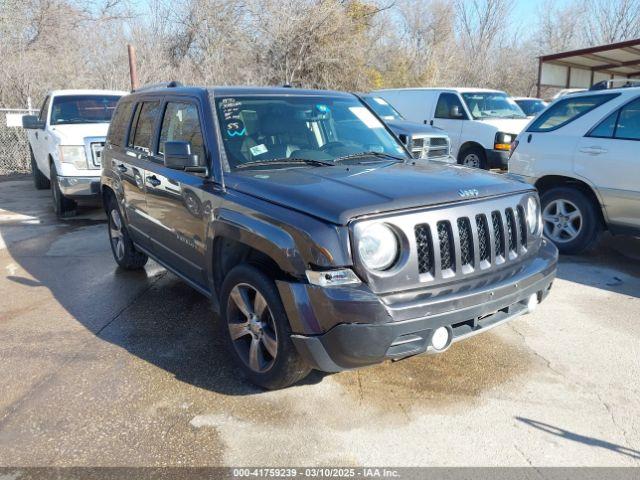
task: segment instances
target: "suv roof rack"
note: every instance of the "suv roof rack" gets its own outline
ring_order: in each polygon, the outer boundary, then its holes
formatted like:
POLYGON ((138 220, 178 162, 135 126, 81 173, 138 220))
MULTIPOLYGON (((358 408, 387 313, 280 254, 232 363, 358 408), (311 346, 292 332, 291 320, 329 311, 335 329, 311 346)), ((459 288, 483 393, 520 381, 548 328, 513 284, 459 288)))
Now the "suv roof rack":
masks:
POLYGON ((132 90, 132 92, 139 92, 143 91, 154 90, 164 88, 172 88, 183 87, 182 83, 174 80, 174 81, 158 83, 146 85, 132 90))
POLYGON ((629 78, 625 79, 614 79, 606 80, 599 82, 595 84, 589 88, 590 91, 599 90, 611 89, 616 88, 625 88, 640 87, 640 79, 632 79, 629 78))

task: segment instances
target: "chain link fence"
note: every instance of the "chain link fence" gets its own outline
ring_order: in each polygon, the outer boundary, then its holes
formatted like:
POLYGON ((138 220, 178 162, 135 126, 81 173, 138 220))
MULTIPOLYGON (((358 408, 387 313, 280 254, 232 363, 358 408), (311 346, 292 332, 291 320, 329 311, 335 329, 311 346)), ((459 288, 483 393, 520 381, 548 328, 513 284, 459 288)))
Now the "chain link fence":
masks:
POLYGON ((27 173, 31 171, 29 149, 26 132, 21 126, 21 115, 37 113, 26 109, 6 109, 0 108, 0 176, 22 173, 27 173))

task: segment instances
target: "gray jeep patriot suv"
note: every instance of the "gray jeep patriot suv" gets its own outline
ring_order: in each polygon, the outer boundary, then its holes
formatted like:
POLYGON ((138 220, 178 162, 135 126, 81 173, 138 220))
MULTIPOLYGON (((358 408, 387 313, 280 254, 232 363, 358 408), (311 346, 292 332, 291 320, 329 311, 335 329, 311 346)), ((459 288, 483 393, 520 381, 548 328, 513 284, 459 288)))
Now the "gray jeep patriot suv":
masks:
POLYGON ((556 272, 557 249, 543 238, 537 191, 528 185, 495 174, 434 162, 415 165, 411 155, 371 109, 353 94, 284 88, 185 88, 173 83, 140 89, 120 99, 110 127, 103 156, 101 189, 108 216, 108 232, 115 260, 123 269, 141 269, 150 256, 210 298, 231 355, 252 382, 267 388, 283 388, 303 378, 312 368, 331 372, 446 350, 451 343, 482 332, 533 309, 548 293, 556 272))

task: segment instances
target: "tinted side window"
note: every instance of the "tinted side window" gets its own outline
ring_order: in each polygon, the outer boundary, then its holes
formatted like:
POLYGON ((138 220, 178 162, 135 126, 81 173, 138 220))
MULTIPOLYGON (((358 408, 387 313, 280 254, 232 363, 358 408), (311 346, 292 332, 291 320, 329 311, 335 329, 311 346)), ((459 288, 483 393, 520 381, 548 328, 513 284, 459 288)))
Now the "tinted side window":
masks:
POLYGON ((566 125, 605 103, 618 96, 618 94, 604 94, 598 95, 569 97, 561 100, 550 107, 545 111, 536 119, 528 130, 530 132, 542 132, 554 130, 566 125))
POLYGON ((42 121, 46 121, 46 118, 49 107, 50 102, 50 98, 51 97, 47 96, 44 101, 39 114, 39 120, 42 121))
POLYGON ((156 101, 145 102, 139 107, 134 120, 135 129, 132 126, 132 131, 129 138, 128 146, 143 151, 147 153, 151 153, 155 122, 159 114, 160 106, 160 102, 156 101))
POLYGON ((640 140, 640 98, 639 98, 623 107, 620 111, 615 131, 615 138, 619 139, 640 140))
POLYGON ((205 155, 203 139, 197 106, 193 103, 175 102, 171 102, 167 104, 164 116, 160 135, 159 148, 159 153, 164 153, 164 143, 168 141, 181 141, 190 142, 193 153, 198 155, 200 163, 205 164, 205 155))
POLYGON ((109 141, 112 145, 123 146, 131 116, 132 105, 131 102, 121 102, 117 107, 111 122, 108 135, 109 141))
POLYGON ((466 117, 462 104, 458 97, 454 94, 448 93, 442 93, 439 97, 436 107, 435 114, 435 118, 448 119, 460 119, 466 117), (457 105, 459 113, 465 116, 463 117, 451 116, 452 110, 457 105))
POLYGON ((592 130, 588 135, 589 137, 606 138, 610 138, 614 135, 618 112, 616 111, 610 115, 592 130))

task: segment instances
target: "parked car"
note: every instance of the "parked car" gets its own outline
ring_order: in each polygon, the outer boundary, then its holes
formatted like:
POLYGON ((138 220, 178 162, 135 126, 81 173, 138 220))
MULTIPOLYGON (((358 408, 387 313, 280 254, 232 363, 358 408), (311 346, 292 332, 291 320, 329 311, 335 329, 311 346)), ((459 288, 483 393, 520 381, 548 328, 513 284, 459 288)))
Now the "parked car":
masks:
POLYGON ((528 118, 532 118, 536 116, 541 112, 547 107, 548 103, 543 100, 538 98, 524 97, 515 97, 514 100, 516 103, 522 110, 528 118))
POLYGON ((514 143, 509 172, 537 187, 541 195, 545 235, 554 242, 562 253, 573 254, 585 251, 595 242, 601 229, 607 229, 613 233, 640 234, 640 87, 579 92, 562 98, 553 103, 522 132, 514 143))
POLYGON ((57 90, 51 92, 45 97, 38 115, 23 116, 23 127, 27 129, 33 179, 36 189, 51 189, 54 209, 58 216, 63 217, 74 213, 78 202, 94 202, 99 199, 101 156, 109 123, 118 100, 128 92, 101 90, 57 90))
POLYGON ((332 372, 425 353, 443 352, 453 342, 478 334, 533 309, 548 293, 556 271, 557 249, 541 237, 539 200, 534 187, 505 177, 438 162, 417 162, 389 130, 357 97, 349 93, 281 88, 219 87, 209 89, 170 86, 138 90, 119 101, 107 138, 102 173, 102 194, 109 221, 108 236, 116 263, 126 269, 142 269, 149 255, 212 300, 229 353, 249 379, 266 388, 281 388, 300 380, 313 368, 332 372))
POLYGON ((463 88, 412 88, 381 90, 374 92, 392 104, 407 120, 431 125, 443 129, 449 136, 451 143, 451 153, 457 159, 458 163, 466 166, 486 169, 493 168, 507 169, 510 146, 512 141, 528 122, 525 115, 511 97, 501 91, 463 88))
POLYGON ((359 96, 387 125, 407 147, 415 158, 424 158, 438 161, 455 162, 450 153, 450 139, 444 130, 420 123, 407 121, 395 108, 380 96, 369 94, 360 94, 359 96))

